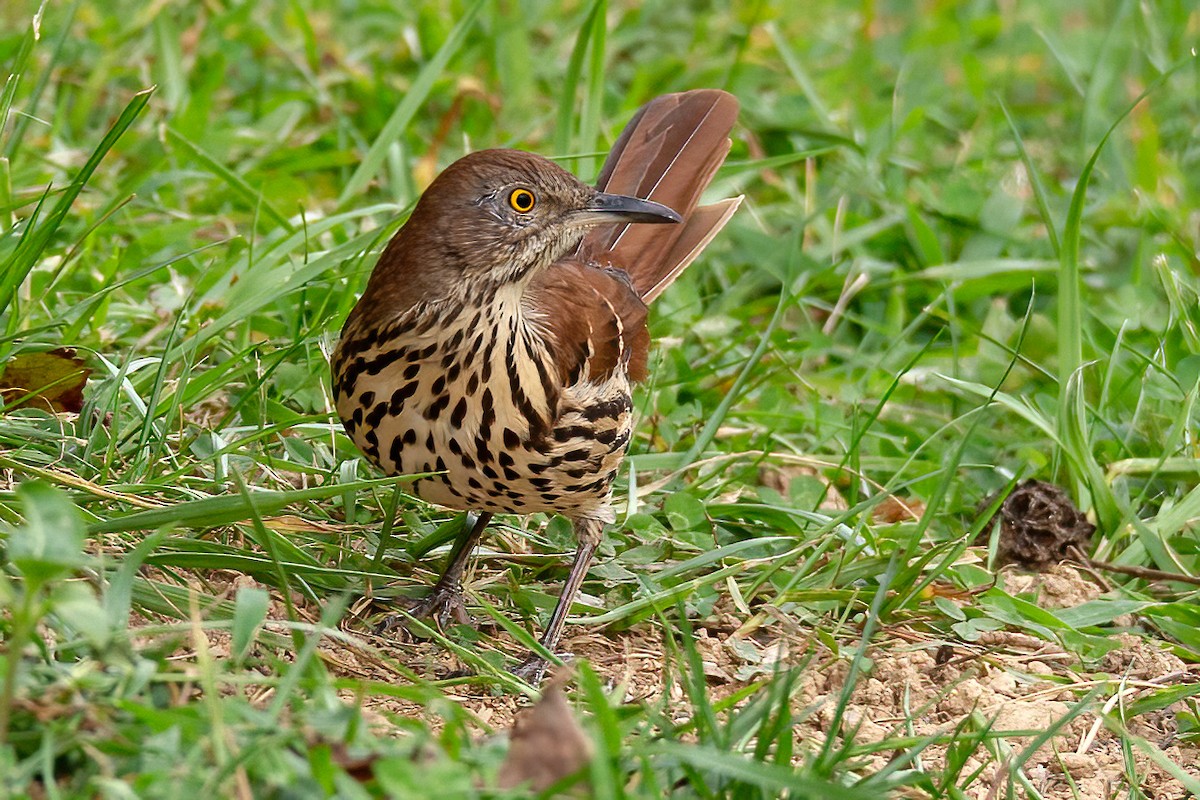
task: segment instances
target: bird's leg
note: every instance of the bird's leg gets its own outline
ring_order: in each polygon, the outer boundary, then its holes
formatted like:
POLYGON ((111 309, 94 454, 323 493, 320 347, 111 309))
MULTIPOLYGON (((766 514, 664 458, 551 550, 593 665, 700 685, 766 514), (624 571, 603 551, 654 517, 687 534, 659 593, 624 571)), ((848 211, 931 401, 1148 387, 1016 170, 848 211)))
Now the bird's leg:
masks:
POLYGON ((452 616, 462 624, 470 623, 463 600, 462 577, 472 554, 493 516, 491 512, 481 512, 472 524, 465 524, 455 541, 443 573, 425 598, 410 609, 410 614, 419 618, 434 617, 442 625, 452 616))
MULTIPOLYGON (((454 543, 444 572, 425 598, 408 609, 409 615, 422 619, 432 618, 440 625, 445 625, 452 617, 461 624, 469 624, 470 620, 465 607, 462 590, 462 577, 471 555, 486 529, 493 515, 489 512, 481 512, 473 522, 467 517, 454 543)), ((403 624, 402 615, 390 615, 381 625, 383 630, 389 630, 403 624)))
MULTIPOLYGON (((547 651, 554 653, 562 634, 567 615, 586 576, 592 560, 600 542, 604 523, 596 520, 585 519, 573 521, 578 543, 575 558, 557 603, 548 622, 540 642, 547 651)), ((531 652, 522 663, 513 669, 513 673, 531 684, 540 684, 548 666, 547 660, 531 652)))

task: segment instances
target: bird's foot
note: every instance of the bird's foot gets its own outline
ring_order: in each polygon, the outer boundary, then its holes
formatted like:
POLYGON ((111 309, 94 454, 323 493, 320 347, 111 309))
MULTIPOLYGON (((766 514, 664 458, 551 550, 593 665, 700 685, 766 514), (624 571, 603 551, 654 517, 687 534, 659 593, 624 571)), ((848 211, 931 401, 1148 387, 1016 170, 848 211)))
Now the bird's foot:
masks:
POLYGON ((533 653, 529 653, 524 660, 510 671, 514 675, 532 686, 539 686, 543 681, 547 671, 551 665, 549 661, 533 653))
POLYGON ((422 620, 431 620, 440 628, 445 628, 452 620, 458 624, 469 625, 472 621, 466 609, 461 584, 454 583, 449 585, 436 584, 425 598, 411 605, 407 610, 407 614, 389 614, 377 626, 377 633, 385 633, 401 628, 405 628, 410 617, 422 620))

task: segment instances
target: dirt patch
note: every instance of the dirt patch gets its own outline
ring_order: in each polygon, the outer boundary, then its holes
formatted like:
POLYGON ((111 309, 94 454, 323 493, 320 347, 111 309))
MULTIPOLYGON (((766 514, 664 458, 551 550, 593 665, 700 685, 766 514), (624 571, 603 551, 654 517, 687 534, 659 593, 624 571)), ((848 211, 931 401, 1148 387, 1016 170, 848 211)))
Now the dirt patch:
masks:
MULTIPOLYGON (((909 757, 938 782, 958 785, 971 800, 988 800, 1005 795, 1014 770, 1047 800, 1125 796, 1132 779, 1153 800, 1181 800, 1188 796, 1168 765, 1200 781, 1200 748, 1179 738, 1173 706, 1133 715, 1123 713, 1132 703, 1165 686, 1200 682, 1200 667, 1187 664, 1152 641, 1128 633, 1115 637, 1120 645, 1090 667, 1054 643, 1015 631, 983 632, 975 642, 947 641, 915 628, 895 627, 877 634, 841 713, 838 709, 850 671, 854 642, 844 642, 838 655, 815 643, 810 632, 782 614, 753 625, 723 605, 692 634, 712 700, 727 697, 781 668, 800 667, 793 703, 798 760, 806 758, 832 735, 854 742, 858 767, 865 775, 909 757), (1108 718, 1074 711, 1077 703, 1095 688, 1108 718), (943 737, 914 755, 896 747, 896 738, 943 737), (1014 760, 1039 733, 1052 728, 1056 732, 1021 763, 1014 760), (1129 753, 1114 729, 1123 724, 1136 741, 1129 753)), ((624 704, 663 705, 680 722, 691 716, 692 706, 678 682, 663 677, 676 660, 655 626, 643 625, 616 634, 575 625, 562 647, 588 662, 624 704)), ((374 635, 351 618, 341 639, 325 638, 319 654, 333 673, 395 685, 446 678, 462 666, 437 643, 374 635)), ((447 699, 468 713, 482 737, 509 730, 530 700, 501 692, 486 681, 441 684, 441 700, 430 705, 391 697, 343 693, 344 700, 362 705, 368 722, 379 732, 395 731, 394 715, 423 718, 439 727, 438 707, 447 699)), ((1044 608, 1067 608, 1096 598, 1102 590, 1084 573, 1061 563, 1038 575, 1003 572, 999 578, 1010 592, 1035 597, 1044 608)), ((228 653, 228 637, 220 631, 209 631, 209 657, 220 659, 228 653)), ((227 597, 251 581, 239 575, 222 588, 227 597)), ((497 640, 514 660, 521 654, 515 643, 497 640)), ((191 641, 178 653, 184 660, 197 656, 191 641)), ((276 600, 270 617, 282 620, 285 611, 276 600)), ((210 576, 205 585, 210 593, 224 576, 210 576)), ((300 609, 315 622, 318 609, 300 609)))
MULTIPOLYGON (((1200 670, 1149 641, 1129 634, 1118 637, 1121 645, 1090 670, 1055 644, 1017 632, 984 632, 976 642, 946 642, 904 627, 883 632, 868 653, 869 668, 858 676, 848 703, 840 715, 836 711, 849 671, 849 657, 814 651, 801 630, 780 636, 776 627, 740 630, 734 617, 696 629, 694 637, 712 698, 726 697, 780 667, 806 663, 795 697, 797 752, 812 753, 832 731, 862 748, 861 767, 866 772, 879 770, 900 756, 890 741, 898 737, 957 737, 959 748, 973 736, 987 743, 968 745, 973 751, 947 781, 961 786, 971 800, 990 800, 1007 787, 1014 769, 1048 800, 1113 797, 1127 793, 1131 774, 1154 800, 1182 800, 1188 793, 1159 761, 1167 761, 1200 780, 1200 749, 1177 738, 1172 708, 1136 715, 1124 724, 1142 743, 1128 759, 1119 736, 1094 714, 1072 712, 1089 690, 1101 685, 1111 723, 1120 709, 1162 686, 1200 681, 1200 670), (1055 734, 1019 765, 1012 761, 1038 733, 1055 727, 1055 734)), ((678 708, 680 720, 690 714, 690 704, 676 684, 665 698, 663 641, 648 625, 614 635, 581 630, 563 644, 578 657, 586 659, 626 703, 665 703, 678 708)), ((1069 607, 1095 598, 1101 591, 1088 576, 1065 564, 1036 575, 1003 574, 1008 590, 1032 594, 1047 608, 1069 607)), ((525 701, 475 685, 453 687, 448 694, 491 730, 508 728, 525 701)), ((939 742, 918 753, 922 768, 935 776, 946 770, 952 745, 939 742)), ((435 649, 426 653, 393 651, 389 654, 418 671, 429 666, 435 649)), ((389 711, 412 714, 423 710, 386 700, 389 711)))

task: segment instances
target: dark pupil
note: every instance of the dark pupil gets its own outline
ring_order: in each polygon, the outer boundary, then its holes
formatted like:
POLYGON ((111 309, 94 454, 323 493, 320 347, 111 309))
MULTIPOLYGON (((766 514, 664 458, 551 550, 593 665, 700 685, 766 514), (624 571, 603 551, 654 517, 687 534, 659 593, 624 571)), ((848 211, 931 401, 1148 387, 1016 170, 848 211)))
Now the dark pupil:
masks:
POLYGON ((514 194, 514 206, 519 210, 527 210, 532 204, 532 197, 528 192, 520 191, 514 194))

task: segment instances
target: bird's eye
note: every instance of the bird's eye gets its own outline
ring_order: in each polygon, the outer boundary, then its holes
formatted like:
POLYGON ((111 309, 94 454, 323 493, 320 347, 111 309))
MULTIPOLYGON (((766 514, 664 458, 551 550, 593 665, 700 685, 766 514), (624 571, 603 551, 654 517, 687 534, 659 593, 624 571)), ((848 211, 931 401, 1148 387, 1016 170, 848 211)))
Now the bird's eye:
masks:
POLYGON ((527 189, 521 188, 516 188, 509 194, 508 201, 511 208, 520 213, 528 213, 534 208, 536 201, 534 194, 527 189))

